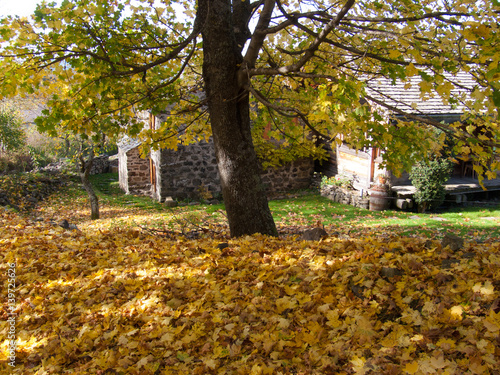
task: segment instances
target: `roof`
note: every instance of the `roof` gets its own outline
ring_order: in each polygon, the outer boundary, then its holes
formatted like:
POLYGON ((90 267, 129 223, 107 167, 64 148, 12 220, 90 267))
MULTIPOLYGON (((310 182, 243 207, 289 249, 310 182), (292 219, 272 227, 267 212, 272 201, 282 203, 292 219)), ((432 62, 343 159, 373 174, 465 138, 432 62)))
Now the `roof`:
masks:
MULTIPOLYGON (((445 115, 452 114, 459 115, 464 113, 468 109, 463 102, 459 102, 452 105, 441 97, 435 90, 422 96, 420 89, 420 83, 425 84, 420 75, 409 77, 406 81, 397 81, 387 78, 378 78, 368 81, 367 94, 397 109, 413 114, 438 115, 445 115)), ((455 97, 468 93, 476 84, 472 76, 469 73, 461 72, 454 75, 446 74, 444 82, 449 82, 452 84, 450 94, 455 97)))
POLYGON ((143 143, 142 142, 136 139, 127 136, 122 137, 117 143, 118 147, 125 152, 127 152, 141 145, 143 143))

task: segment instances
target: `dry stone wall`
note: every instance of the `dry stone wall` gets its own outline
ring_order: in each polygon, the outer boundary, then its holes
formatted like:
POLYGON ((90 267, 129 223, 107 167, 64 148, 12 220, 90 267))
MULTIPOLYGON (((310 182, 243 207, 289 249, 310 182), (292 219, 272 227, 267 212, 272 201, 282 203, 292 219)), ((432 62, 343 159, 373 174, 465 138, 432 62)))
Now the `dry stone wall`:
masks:
POLYGON ((275 193, 310 188, 314 171, 314 161, 311 159, 300 159, 276 168, 269 168, 263 173, 262 177, 263 183, 267 186, 268 192, 275 193))
POLYGON ((320 191, 321 195, 335 202, 338 202, 344 204, 351 205, 356 207, 368 209, 369 207, 369 197, 366 192, 346 189, 338 186, 326 185, 322 186, 320 191))
POLYGON ((94 158, 90 174, 92 175, 105 173, 109 172, 110 167, 109 156, 107 155, 102 155, 94 158))
POLYGON ((155 198, 162 201, 169 196, 179 199, 198 199, 201 194, 208 194, 215 198, 218 197, 221 193, 216 159, 212 144, 204 141, 195 144, 179 146, 177 150, 164 149, 153 154, 153 159, 157 168, 156 174, 158 183, 155 198))

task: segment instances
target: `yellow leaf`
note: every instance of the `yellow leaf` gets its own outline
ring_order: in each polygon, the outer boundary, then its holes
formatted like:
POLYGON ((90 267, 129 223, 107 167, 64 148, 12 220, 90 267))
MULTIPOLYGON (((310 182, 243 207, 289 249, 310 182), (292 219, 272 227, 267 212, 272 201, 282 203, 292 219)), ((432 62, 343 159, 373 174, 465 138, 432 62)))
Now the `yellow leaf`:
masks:
POLYGON ((392 141, 392 137, 393 139, 392 135, 388 133, 384 133, 383 136, 383 141, 386 143, 384 144, 390 143, 388 142, 392 141))
POLYGON ((341 326, 343 324, 342 323, 339 319, 339 315, 338 310, 332 310, 327 313, 327 317, 328 321, 326 324, 331 327, 333 328, 337 328, 341 326))
POLYGON ((419 84, 420 88, 422 94, 430 92, 432 89, 432 84, 429 82, 425 81, 421 81, 419 84))
POLYGON ((408 77, 414 76, 418 74, 418 69, 416 69, 413 63, 410 63, 406 68, 406 73, 408 77))
POLYGON ((132 349, 136 349, 139 345, 140 344, 136 341, 130 341, 126 346, 128 347, 126 348, 132 349))
POLYGON ((174 335, 172 333, 168 332, 161 336, 160 341, 161 342, 165 342, 169 343, 173 341, 174 339, 174 335))
POLYGON ((494 333, 498 333, 500 330, 500 311, 498 314, 493 311, 494 310, 490 310, 490 312, 489 316, 485 319, 483 323, 486 329, 491 332, 494 333))
POLYGON ((364 366, 366 361, 367 360, 363 357, 360 358, 356 356, 350 361, 353 366, 353 370, 357 373, 355 374, 363 374, 367 371, 364 368, 364 366))
POLYGON ((398 50, 391 50, 389 53, 389 58, 394 59, 398 58, 401 54, 398 50))
POLYGON ((449 350, 455 348, 456 344, 454 340, 452 339, 448 339, 444 338, 439 340, 438 341, 435 345, 445 350, 449 350))
POLYGON ((494 293, 494 287, 490 281, 489 280, 485 282, 484 286, 480 288, 479 292, 484 295, 487 296, 493 295, 494 293))
POLYGON ((460 319, 461 319, 464 311, 462 306, 458 305, 457 306, 453 306, 450 310, 451 315, 455 318, 460 319))
POLYGON ((443 369, 447 364, 443 356, 437 357, 439 358, 432 357, 430 361, 432 365, 435 369, 443 369))
POLYGON ((292 309, 297 305, 297 301, 287 296, 281 298, 278 298, 276 301, 277 312, 280 314, 287 309, 292 309))
POLYGON ((118 340, 118 344, 123 346, 127 345, 129 341, 128 340, 125 336, 126 335, 121 335, 118 340))
POLYGON ((218 364, 218 363, 215 359, 211 358, 206 358, 202 359, 203 363, 208 367, 213 370, 217 368, 218 364))
POLYGON ((253 375, 258 375, 262 374, 262 368, 256 364, 254 364, 251 369, 250 374, 253 375))
POLYGON ((404 369, 403 370, 409 374, 414 374, 418 371, 419 367, 418 363, 414 361, 415 362, 407 363, 404 369))
POLYGON ((149 361, 150 357, 151 356, 146 356, 148 357, 143 357, 142 359, 137 362, 137 367, 139 368, 147 365, 149 361))

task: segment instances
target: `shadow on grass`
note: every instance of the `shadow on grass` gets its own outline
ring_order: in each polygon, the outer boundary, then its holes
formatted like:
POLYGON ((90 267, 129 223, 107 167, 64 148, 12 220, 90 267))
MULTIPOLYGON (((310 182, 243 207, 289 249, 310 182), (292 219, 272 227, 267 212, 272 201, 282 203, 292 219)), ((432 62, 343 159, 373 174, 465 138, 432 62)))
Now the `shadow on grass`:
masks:
MULTIPOLYGON (((269 205, 277 225, 282 233, 298 233, 301 228, 319 226, 324 226, 331 233, 354 235, 383 235, 422 236, 426 237, 443 235, 450 232, 472 239, 481 240, 500 237, 500 205, 449 207, 434 213, 422 214, 397 210, 373 211, 333 202, 311 191, 308 195, 301 195, 295 198, 269 201, 269 205)), ((207 226, 211 224, 209 215, 214 213, 214 218, 219 224, 224 210, 224 204, 186 206, 169 208, 149 197, 126 195, 120 190, 117 173, 92 176, 92 181, 98 192, 102 203, 112 207, 131 208, 161 213, 167 225, 169 220, 174 220, 190 214, 193 221, 197 221, 197 214, 202 225, 207 226)))
POLYGON ((334 232, 353 234, 385 235, 390 234, 406 236, 433 236, 451 232, 473 239, 481 240, 500 237, 500 206, 474 207, 460 207, 448 208, 439 212, 420 214, 395 210, 390 210, 377 212, 333 202, 316 194, 293 199, 270 202, 271 209, 278 225, 324 226, 334 232))

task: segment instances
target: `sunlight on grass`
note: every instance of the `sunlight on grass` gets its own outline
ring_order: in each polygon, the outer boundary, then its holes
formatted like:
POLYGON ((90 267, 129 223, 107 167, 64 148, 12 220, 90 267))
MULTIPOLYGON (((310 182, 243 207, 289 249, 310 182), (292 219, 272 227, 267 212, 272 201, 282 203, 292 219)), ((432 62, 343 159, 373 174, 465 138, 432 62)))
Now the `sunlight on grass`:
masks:
MULTIPOLYGON (((333 202, 314 192, 294 198, 270 201, 269 205, 280 233, 286 235, 296 235, 306 228, 321 226, 325 228, 329 234, 343 236, 378 235, 393 235, 413 237, 423 236, 428 237, 435 236, 440 237, 449 232, 480 241, 500 237, 500 206, 478 207, 461 207, 449 208, 437 213, 420 214, 395 210, 375 212, 333 202)), ((228 229, 223 205, 188 205, 170 208, 148 197, 125 195, 119 188, 116 174, 105 174, 92 177, 100 202, 101 220, 91 221, 87 198, 77 182, 71 184, 62 192, 53 196, 38 209, 39 215, 59 222, 64 219, 76 224, 81 231, 95 231, 101 229, 118 229, 125 228, 146 229, 159 234, 172 233, 185 234, 191 231, 201 231, 214 235, 227 235, 228 229)))

